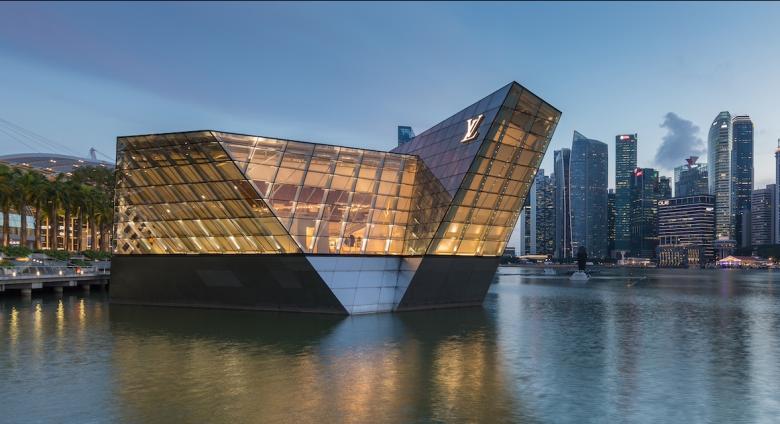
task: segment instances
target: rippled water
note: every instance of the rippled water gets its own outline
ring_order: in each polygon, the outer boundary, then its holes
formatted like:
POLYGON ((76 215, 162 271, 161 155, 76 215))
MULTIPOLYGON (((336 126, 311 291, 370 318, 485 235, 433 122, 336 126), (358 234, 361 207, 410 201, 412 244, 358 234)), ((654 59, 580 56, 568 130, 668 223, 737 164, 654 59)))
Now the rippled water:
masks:
POLYGON ((531 423, 678 422, 780 422, 780 273, 768 271, 616 271, 602 273, 585 285, 573 285, 566 279, 537 275, 515 268, 502 268, 482 308, 349 317, 109 306, 106 293, 50 295, 25 301, 12 295, 0 297, 0 422, 242 423, 247 422, 527 422, 531 423))

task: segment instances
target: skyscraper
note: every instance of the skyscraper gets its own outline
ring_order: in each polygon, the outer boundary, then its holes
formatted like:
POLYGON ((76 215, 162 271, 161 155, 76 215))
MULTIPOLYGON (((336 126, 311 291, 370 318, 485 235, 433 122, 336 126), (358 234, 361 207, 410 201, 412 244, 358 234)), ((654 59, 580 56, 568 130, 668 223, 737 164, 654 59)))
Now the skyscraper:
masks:
POLYGON ((775 197, 774 214, 774 243, 780 243, 780 139, 778 139, 778 146, 775 151, 776 167, 775 197))
POLYGON ((397 129, 398 143, 398 147, 405 144, 412 140, 416 136, 411 126, 398 126, 397 129))
POLYGON ((734 240, 734 217, 732 213, 731 190, 731 141, 732 137, 731 116, 729 112, 725 111, 718 114, 711 125, 708 136, 708 173, 709 193, 715 196, 715 208, 716 218, 715 233, 716 239, 725 240, 734 240))
POLYGON ((631 256, 651 259, 655 257, 658 240, 658 224, 657 220, 658 202, 662 197, 662 190, 657 171, 651 168, 638 168, 633 172, 630 186, 631 192, 631 217, 630 221, 631 235, 630 252, 631 256))
POLYGON ((522 256, 531 254, 531 242, 532 238, 531 223, 532 214, 531 213, 530 196, 527 197, 523 206, 521 209, 519 218, 516 226, 519 230, 519 245, 515 255, 522 256))
POLYGON ((692 156, 686 159, 687 164, 674 168, 674 197, 682 197, 709 194, 707 168, 707 164, 703 163, 697 163, 698 157, 692 156))
POLYGON ((770 184, 764 189, 757 189, 752 191, 751 208, 751 240, 753 246, 774 244, 774 236, 776 223, 775 210, 776 206, 775 201, 775 192, 776 188, 775 184, 770 184))
POLYGON ((629 134, 627 135, 617 135, 615 139, 616 141, 615 169, 616 174, 615 179, 615 252, 619 256, 630 251, 631 245, 631 232, 630 227, 631 205, 631 194, 630 185, 633 173, 637 166, 637 134, 629 134))
POLYGON ((536 254, 553 255, 555 244, 555 217, 554 194, 554 176, 546 176, 543 169, 540 169, 535 178, 530 197, 531 201, 531 231, 533 235, 531 241, 531 253, 536 254))
POLYGON ((665 176, 659 176, 658 191, 659 199, 669 199, 672 197, 671 182, 670 178, 665 176))
POLYGON ((570 197, 570 165, 571 153, 570 149, 564 148, 563 149, 554 151, 554 182, 555 198, 554 202, 555 212, 555 251, 554 256, 558 259, 567 259, 572 257, 571 242, 571 220, 570 197))
POLYGON ((571 184, 572 244, 574 250, 583 245, 590 257, 602 258, 607 256, 608 232, 607 201, 608 177, 608 148, 607 144, 597 140, 590 139, 575 131, 573 137, 571 155, 571 184))
POLYGON ((658 206, 659 266, 674 267, 699 266, 711 261, 714 253, 712 244, 714 233, 714 204, 713 196, 706 194, 693 196, 677 197, 670 199, 658 200, 658 206))
POLYGON ((609 189, 607 197, 607 205, 608 227, 608 243, 607 248, 608 252, 608 256, 612 257, 614 256, 613 252, 615 248, 615 194, 614 189, 609 189))
MULTIPOLYGON (((750 227, 743 223, 743 215, 748 215, 751 208, 751 193, 753 189, 753 179, 754 175, 753 162, 754 126, 750 117, 745 115, 733 117, 732 123, 731 177, 732 181, 732 214, 734 214, 735 232, 734 238, 738 241, 741 247, 749 247, 749 241, 750 227)), ((751 220, 747 217, 745 222, 751 220)))

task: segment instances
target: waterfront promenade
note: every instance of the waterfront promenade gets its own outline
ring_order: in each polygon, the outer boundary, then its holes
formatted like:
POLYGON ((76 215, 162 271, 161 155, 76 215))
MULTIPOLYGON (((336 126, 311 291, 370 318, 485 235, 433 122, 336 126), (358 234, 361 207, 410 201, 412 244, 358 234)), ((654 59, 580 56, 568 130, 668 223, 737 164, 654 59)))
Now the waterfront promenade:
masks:
POLYGON ((26 266, 3 268, 0 274, 0 293, 17 292, 23 296, 30 296, 33 291, 50 289, 57 293, 62 293, 65 288, 80 288, 84 290, 89 290, 91 286, 107 286, 110 280, 110 261, 103 261, 91 266, 26 266))

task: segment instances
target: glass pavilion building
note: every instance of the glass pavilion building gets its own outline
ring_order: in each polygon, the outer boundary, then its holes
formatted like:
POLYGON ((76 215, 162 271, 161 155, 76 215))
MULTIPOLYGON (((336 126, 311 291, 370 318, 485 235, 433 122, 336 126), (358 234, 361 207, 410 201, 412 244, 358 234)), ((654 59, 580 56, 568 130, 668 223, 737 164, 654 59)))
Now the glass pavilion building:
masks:
POLYGON ((117 141, 117 185, 115 243, 111 298, 114 303, 214 307, 340 313, 366 313, 481 304, 560 116, 560 112, 514 81, 389 152, 209 131, 119 137, 117 141))

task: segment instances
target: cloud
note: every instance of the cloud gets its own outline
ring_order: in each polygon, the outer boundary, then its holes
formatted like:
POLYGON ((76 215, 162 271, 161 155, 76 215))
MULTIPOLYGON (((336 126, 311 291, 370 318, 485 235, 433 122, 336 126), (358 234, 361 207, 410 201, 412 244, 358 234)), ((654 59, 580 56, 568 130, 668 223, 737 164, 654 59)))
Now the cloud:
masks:
POLYGON ((677 166, 684 164, 684 160, 690 156, 704 156, 706 149, 703 140, 698 136, 699 128, 690 121, 683 118, 672 112, 670 112, 665 115, 660 127, 666 128, 667 132, 655 155, 655 164, 666 169, 672 169, 677 166))

